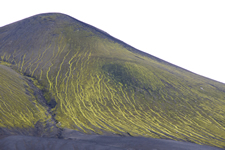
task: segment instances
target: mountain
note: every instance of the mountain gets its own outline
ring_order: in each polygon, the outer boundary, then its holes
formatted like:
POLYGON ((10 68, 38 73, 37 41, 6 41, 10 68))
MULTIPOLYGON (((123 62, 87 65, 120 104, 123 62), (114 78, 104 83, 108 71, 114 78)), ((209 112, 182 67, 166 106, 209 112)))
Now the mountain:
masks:
POLYGON ((50 13, 33 16, 0 28, 0 87, 1 113, 0 132, 2 136, 9 135, 26 135, 44 137, 66 138, 64 133, 69 130, 90 134, 116 135, 168 139, 225 148, 225 85, 210 79, 198 75, 160 59, 136 49, 103 31, 66 15, 57 13, 50 13))

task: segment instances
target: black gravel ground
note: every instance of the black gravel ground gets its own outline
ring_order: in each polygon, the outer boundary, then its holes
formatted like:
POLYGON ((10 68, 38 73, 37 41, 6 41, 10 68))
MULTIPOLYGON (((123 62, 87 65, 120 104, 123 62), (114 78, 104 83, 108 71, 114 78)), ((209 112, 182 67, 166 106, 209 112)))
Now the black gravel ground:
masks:
POLYGON ((105 136, 93 135, 85 136, 80 135, 76 138, 63 139, 51 138, 45 138, 28 136, 14 135, 16 136, 11 136, 0 138, 0 149, 3 150, 222 150, 222 149, 214 147, 199 145, 191 143, 174 141, 170 140, 156 139, 140 137, 127 137, 105 136))

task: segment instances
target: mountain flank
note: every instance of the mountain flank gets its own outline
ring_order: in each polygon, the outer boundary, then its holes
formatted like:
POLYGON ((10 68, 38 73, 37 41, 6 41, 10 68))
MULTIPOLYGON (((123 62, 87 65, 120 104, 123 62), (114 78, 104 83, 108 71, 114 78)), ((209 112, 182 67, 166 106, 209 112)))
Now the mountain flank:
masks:
POLYGON ((225 85, 215 81, 198 75, 138 50, 103 31, 66 15, 58 13, 47 13, 33 16, 0 28, 0 112, 0 125, 2 134, 27 135, 34 136, 63 138, 63 131, 68 129, 92 135, 116 135, 176 140, 217 147, 225 148, 225 85))

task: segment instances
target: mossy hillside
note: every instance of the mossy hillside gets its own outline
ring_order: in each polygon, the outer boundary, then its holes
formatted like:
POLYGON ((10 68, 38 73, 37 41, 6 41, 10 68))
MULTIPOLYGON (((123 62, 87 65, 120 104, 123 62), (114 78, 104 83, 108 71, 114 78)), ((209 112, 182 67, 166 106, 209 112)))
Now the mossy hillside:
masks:
POLYGON ((0 66, 0 93, 1 107, 0 112, 1 110, 0 117, 1 121, 0 123, 0 127, 7 128, 12 128, 10 129, 16 128, 25 129, 34 128, 34 125, 38 122, 42 123, 44 127, 47 120, 48 120, 50 116, 48 116, 46 110, 43 106, 39 104, 37 100, 33 94, 33 90, 30 88, 28 83, 26 79, 19 74, 8 67, 1 65, 0 66))
POLYGON ((56 114, 55 118, 58 122, 58 126, 64 128, 69 128, 82 131, 88 133, 96 132, 102 134, 106 131, 121 134, 129 133, 130 135, 190 141, 195 143, 211 145, 220 147, 224 147, 225 135, 224 109, 225 85, 197 75, 158 59, 140 52, 131 47, 125 45, 119 41, 96 29, 64 15, 58 14, 43 14, 20 21, 11 25, 0 28, 0 41, 3 41, 0 48, 1 61, 9 63, 18 71, 22 73, 33 77, 40 83, 45 91, 45 95, 49 102, 53 98, 57 103, 56 107, 51 110, 56 114))

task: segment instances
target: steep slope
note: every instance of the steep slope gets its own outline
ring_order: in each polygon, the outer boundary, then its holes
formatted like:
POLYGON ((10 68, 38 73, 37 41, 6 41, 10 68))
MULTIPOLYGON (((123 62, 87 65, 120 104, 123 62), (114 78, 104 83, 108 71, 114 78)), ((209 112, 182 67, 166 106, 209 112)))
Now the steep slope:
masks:
MULTIPOLYGON (((41 14, 20 21, 1 28, 0 29, 0 51, 1 61, 9 63, 11 68, 24 75, 31 77, 38 82, 36 84, 44 94, 48 106, 52 108, 51 112, 57 122, 58 128, 68 128, 88 133, 97 133, 101 134, 112 133, 127 135, 160 138, 188 141, 200 144, 204 144, 221 147, 225 147, 225 85, 197 75, 152 56, 139 51, 102 31, 63 14, 41 14)), ((12 122, 8 123, 3 119, 1 126, 10 128, 19 127, 18 125, 12 122)), ((4 108, 1 104, 1 110, 4 108)))
POLYGON ((1 65, 1 61, 0 63, 0 107, 1 105, 0 114, 0 120, 1 118, 0 126, 4 130, 5 134, 9 134, 8 132, 20 134, 39 136, 52 136, 54 137, 57 132, 57 128, 53 125, 55 124, 47 110, 45 105, 41 98, 38 94, 39 90, 33 85, 31 80, 22 76, 13 70, 6 66, 8 64, 1 65), (7 128, 12 129, 7 131, 7 128))

